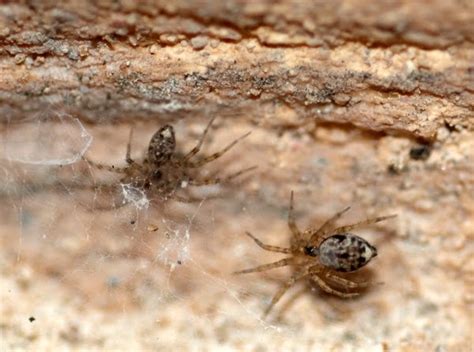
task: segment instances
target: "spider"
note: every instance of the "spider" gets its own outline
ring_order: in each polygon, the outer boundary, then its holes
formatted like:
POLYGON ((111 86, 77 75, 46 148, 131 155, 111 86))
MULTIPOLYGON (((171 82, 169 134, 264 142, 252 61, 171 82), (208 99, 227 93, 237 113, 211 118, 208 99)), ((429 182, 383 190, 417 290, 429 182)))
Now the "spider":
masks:
POLYGON ((256 166, 241 170, 225 177, 213 177, 201 179, 196 171, 204 165, 215 160, 228 151, 240 141, 248 136, 251 132, 246 133, 233 141, 221 150, 215 153, 196 160, 194 158, 199 152, 206 136, 215 118, 214 116, 209 122, 203 132, 196 146, 186 154, 182 154, 176 151, 176 142, 174 128, 170 125, 165 125, 155 132, 149 143, 147 152, 143 161, 139 162, 131 159, 131 142, 133 134, 133 129, 131 129, 127 146, 125 160, 127 165, 123 167, 108 166, 93 162, 86 158, 83 159, 97 169, 103 169, 123 175, 119 183, 147 192, 152 192, 164 199, 171 197, 184 202, 197 200, 193 198, 187 199, 176 194, 180 189, 185 189, 188 185, 195 186, 200 186, 225 183, 257 167, 256 166))
POLYGON ((289 265, 295 266, 295 272, 287 282, 278 290, 265 310, 263 315, 264 319, 273 307, 290 287, 303 278, 309 278, 318 284, 323 291, 344 298, 350 298, 360 294, 357 292, 342 292, 330 286, 337 285, 352 290, 369 286, 367 282, 354 282, 339 276, 337 272, 353 272, 364 266, 378 254, 376 248, 362 238, 349 232, 355 228, 379 222, 397 216, 391 215, 378 217, 358 222, 354 224, 338 227, 334 227, 337 220, 351 208, 348 207, 337 213, 318 228, 309 228, 302 233, 298 228, 294 218, 293 192, 291 192, 288 219, 288 225, 292 235, 289 248, 286 248, 265 244, 249 232, 245 232, 258 246, 268 251, 292 255, 291 256, 272 263, 261 265, 256 267, 235 272, 234 274, 243 274, 261 272, 289 265))

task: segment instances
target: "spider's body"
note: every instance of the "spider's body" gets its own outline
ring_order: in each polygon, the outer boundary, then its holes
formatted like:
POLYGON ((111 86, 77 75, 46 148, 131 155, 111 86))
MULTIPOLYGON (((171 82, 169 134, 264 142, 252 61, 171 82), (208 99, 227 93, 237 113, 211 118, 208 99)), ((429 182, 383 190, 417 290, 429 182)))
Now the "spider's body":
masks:
POLYGON ((345 272, 352 272, 366 265, 371 259, 377 255, 377 249, 364 239, 350 233, 340 233, 332 236, 323 241, 319 247, 318 253, 320 263, 326 267, 330 268, 336 271, 345 272))
POLYGON ((351 290, 367 287, 368 283, 357 283, 346 279, 338 275, 338 272, 350 272, 355 271, 369 263, 371 259, 377 255, 377 249, 362 238, 349 232, 354 229, 361 226, 376 223, 395 216, 393 215, 364 220, 355 224, 333 228, 336 222, 349 208, 344 209, 325 222, 319 229, 310 228, 303 232, 299 230, 295 222, 293 211, 293 191, 291 195, 288 223, 292 236, 289 249, 265 244, 248 232, 246 234, 250 237, 262 248, 269 251, 288 254, 291 256, 275 262, 236 272, 236 274, 259 272, 289 265, 295 267, 295 273, 280 289, 273 298, 271 303, 265 311, 265 316, 288 289, 300 279, 309 278, 317 283, 324 291, 340 297, 347 298, 358 296, 359 292, 342 292, 333 286, 351 290))
POLYGON ((119 173, 123 175, 120 182, 156 195, 161 199, 166 199, 170 197, 180 200, 187 200, 176 194, 179 190, 187 188, 188 185, 197 186, 225 183, 254 168, 245 169, 223 178, 216 177, 204 179, 200 179, 199 168, 221 156, 249 134, 248 133, 235 140, 219 152, 203 157, 198 160, 191 160, 199 151, 206 135, 214 119, 210 120, 204 131, 197 145, 188 153, 184 155, 176 151, 176 141, 174 129, 171 125, 166 125, 160 128, 151 138, 146 155, 142 162, 137 162, 131 158, 131 148, 132 130, 131 132, 126 154, 126 160, 127 166, 119 168, 112 166, 106 166, 86 160, 97 168, 119 173))
POLYGON ((175 151, 176 146, 176 142, 174 128, 170 125, 165 125, 156 132, 152 137, 149 144, 147 156, 147 162, 152 165, 158 168, 169 162, 175 151))

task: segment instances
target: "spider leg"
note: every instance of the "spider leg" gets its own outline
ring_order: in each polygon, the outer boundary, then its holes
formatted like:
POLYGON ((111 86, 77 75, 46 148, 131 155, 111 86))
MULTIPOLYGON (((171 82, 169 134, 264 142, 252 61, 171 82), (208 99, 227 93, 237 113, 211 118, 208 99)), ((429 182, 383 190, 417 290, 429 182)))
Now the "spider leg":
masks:
POLYGON ((396 214, 392 214, 394 215, 383 216, 365 220, 354 224, 339 227, 335 229, 334 229, 333 233, 345 233, 350 231, 356 228, 367 225, 383 221, 397 216, 396 214))
POLYGON ((249 132, 236 139, 220 151, 210 155, 200 160, 195 162, 187 161, 186 163, 188 167, 193 168, 197 168, 218 158, 224 154, 234 146, 240 141, 248 136, 252 132, 249 132))
POLYGON ((130 203, 123 201, 122 201, 118 203, 118 204, 114 202, 109 206, 105 205, 93 205, 92 209, 90 210, 95 211, 108 211, 117 210, 130 204, 130 203))
POLYGON ((369 286, 369 282, 355 282, 335 275, 330 273, 326 273, 326 277, 334 282, 347 288, 353 289, 358 288, 364 288, 369 286))
POLYGON ((257 168, 257 166, 253 166, 239 171, 235 173, 223 178, 219 178, 219 177, 201 180, 190 180, 187 182, 191 185, 196 186, 202 186, 216 184, 224 184, 241 175, 257 168))
POLYGON ((288 225, 293 235, 297 240, 301 239, 301 233, 298 228, 296 224, 294 212, 294 193, 295 192, 291 191, 290 198, 290 202, 288 216, 288 225))
POLYGON ((311 236, 310 239, 310 243, 314 243, 318 238, 325 235, 328 231, 336 222, 340 217, 350 209, 350 207, 346 207, 346 208, 338 212, 332 217, 325 222, 319 229, 315 231, 313 230, 310 231, 311 236))
POLYGON ((99 170, 106 170, 110 172, 120 173, 124 173, 128 168, 129 167, 116 167, 113 165, 105 165, 97 163, 83 156, 82 159, 85 161, 91 166, 99 170))
POLYGON ((184 197, 179 195, 173 194, 174 195, 170 195, 169 198, 173 199, 181 203, 187 203, 191 204, 192 203, 196 203, 204 201, 210 199, 212 199, 212 197, 204 197, 206 198, 198 197, 194 197, 190 196, 184 197))
POLYGON ((248 236, 253 239, 256 244, 263 249, 268 251, 275 252, 283 253, 287 254, 291 253, 291 250, 288 248, 284 248, 276 246, 269 245, 265 244, 258 239, 249 232, 245 232, 247 236, 248 236))
POLYGON ((133 134, 134 129, 133 126, 130 130, 128 144, 127 142, 126 157, 125 161, 126 159, 127 164, 131 164, 130 165, 135 163, 133 159, 131 157, 131 145, 133 134))
POLYGON ((359 295, 359 293, 347 293, 341 292, 332 288, 320 277, 318 275, 319 272, 312 272, 311 274, 311 278, 319 285, 322 290, 330 294, 343 298, 349 298, 354 297, 359 295))
POLYGON ((262 318, 265 318, 273 307, 281 298, 288 289, 292 286, 299 280, 309 275, 309 271, 307 267, 301 271, 296 273, 283 285, 280 288, 277 292, 273 297, 271 302, 267 308, 265 310, 262 318))
POLYGON ((269 270, 280 267, 286 266, 292 263, 294 259, 290 258, 284 258, 284 259, 271 263, 262 265, 252 268, 239 271, 232 273, 235 274, 244 274, 249 273, 260 272, 269 270))
POLYGON ((303 285, 299 288, 299 289, 290 296, 285 302, 280 305, 276 319, 280 321, 285 314, 285 313, 296 302, 301 296, 307 292, 307 287, 303 285))
POLYGON ((186 161, 187 161, 199 152, 202 145, 204 141, 209 129, 216 117, 213 117, 209 122, 203 132, 197 145, 188 153, 184 156, 183 160, 186 161))

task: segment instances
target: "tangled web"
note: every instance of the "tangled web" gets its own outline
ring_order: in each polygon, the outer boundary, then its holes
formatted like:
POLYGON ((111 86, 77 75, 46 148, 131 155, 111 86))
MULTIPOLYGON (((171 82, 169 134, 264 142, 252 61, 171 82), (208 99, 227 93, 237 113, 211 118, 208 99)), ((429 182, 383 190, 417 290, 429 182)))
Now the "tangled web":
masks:
MULTIPOLYGON (((267 328, 273 326, 260 320, 260 309, 243 302, 241 292, 245 289, 232 283, 231 276, 243 248, 237 248, 233 253, 235 261, 230 260, 227 251, 229 238, 213 231, 216 223, 215 213, 222 213, 223 203, 205 198, 194 204, 174 202, 157 207, 148 197, 145 191, 128 183, 120 183, 109 173, 95 170, 82 159, 94 144, 90 127, 83 125, 80 120, 70 115, 49 111, 39 115, 32 121, 8 124, 2 129, 0 149, 0 189, 2 221, 4 225, 2 240, 7 256, 15 257, 14 266, 34 272, 35 277, 59 282, 65 296, 78 298, 93 309, 110 309, 121 312, 134 308, 152 307, 153 314, 173 314, 189 308, 186 302, 203 300, 208 307, 213 305, 213 295, 224 295, 224 306, 219 306, 217 315, 225 317, 244 313, 267 328), (115 185, 114 191, 118 198, 108 197, 102 183, 115 185), (109 208, 99 210, 98 203, 102 205, 104 194, 109 208), (222 268, 220 263, 229 261, 222 268)), ((112 148, 113 159, 119 164, 124 162, 124 152, 129 126, 116 126, 120 132, 117 143, 111 140, 101 144, 112 148)), ((232 228, 228 236, 241 236, 242 228, 232 228)), ((208 317, 197 312, 192 319, 207 321, 208 317)), ((44 294, 45 305, 49 303, 45 293, 39 288, 39 295, 44 294)), ((137 147, 136 153, 145 149, 137 147)))

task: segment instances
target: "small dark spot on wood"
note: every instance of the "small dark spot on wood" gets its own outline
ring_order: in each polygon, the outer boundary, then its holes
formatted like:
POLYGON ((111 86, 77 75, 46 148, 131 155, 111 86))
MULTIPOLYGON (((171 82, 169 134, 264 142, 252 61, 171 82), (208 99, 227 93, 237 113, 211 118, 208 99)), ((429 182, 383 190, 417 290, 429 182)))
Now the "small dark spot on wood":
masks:
POLYGON ((450 124, 449 122, 445 121, 444 120, 444 125, 447 130, 451 133, 456 131, 456 125, 450 124))
POLYGON ((29 316, 29 320, 28 318, 29 322, 31 322, 31 323, 35 321, 37 319, 35 317, 31 316, 30 318, 29 316))
POLYGON ((431 153, 431 146, 429 145, 418 145, 411 148, 409 154, 411 159, 416 160, 427 160, 429 157, 431 153))
POLYGON ((158 170, 154 172, 153 177, 156 180, 161 180, 162 176, 162 172, 159 170, 158 170))
POLYGON ((393 163, 391 163, 387 168, 387 172, 391 175, 399 175, 408 170, 409 169, 405 166, 400 165, 393 163))

